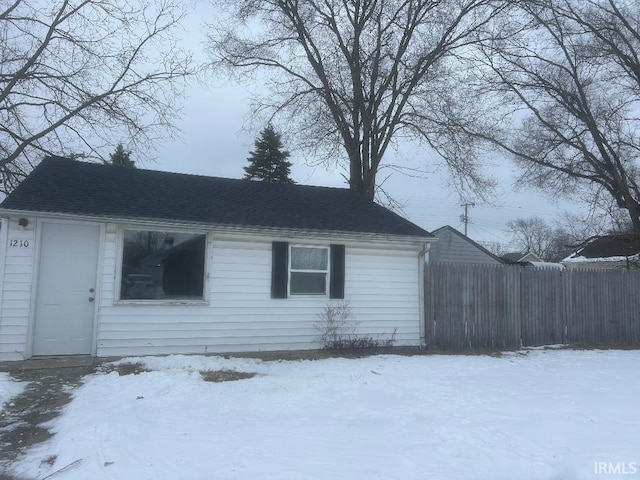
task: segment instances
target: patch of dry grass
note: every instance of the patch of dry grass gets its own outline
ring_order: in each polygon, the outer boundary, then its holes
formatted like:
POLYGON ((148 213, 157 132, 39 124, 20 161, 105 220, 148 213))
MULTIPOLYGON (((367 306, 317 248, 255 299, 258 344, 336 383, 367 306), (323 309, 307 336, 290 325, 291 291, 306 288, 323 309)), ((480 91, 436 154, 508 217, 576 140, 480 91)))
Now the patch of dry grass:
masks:
POLYGON ((104 366, 105 373, 109 373, 115 370, 120 376, 131 375, 137 375, 144 372, 148 372, 152 371, 143 364, 139 362, 135 363, 123 363, 115 365, 109 364, 104 366))
POLYGON ((229 370, 204 370, 199 372, 203 380, 209 382, 217 382, 234 381, 238 380, 251 378, 257 375, 255 372, 244 372, 229 370))

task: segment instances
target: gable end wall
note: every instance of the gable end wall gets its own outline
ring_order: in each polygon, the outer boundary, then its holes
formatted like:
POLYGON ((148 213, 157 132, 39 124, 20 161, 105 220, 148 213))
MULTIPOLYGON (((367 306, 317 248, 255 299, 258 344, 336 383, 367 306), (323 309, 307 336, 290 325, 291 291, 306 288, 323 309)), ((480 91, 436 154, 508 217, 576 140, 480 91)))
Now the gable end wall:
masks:
POLYGON ((429 262, 445 263, 468 264, 499 264, 500 262, 485 253, 449 230, 444 230, 438 234, 438 241, 432 244, 430 249, 429 258, 429 262))

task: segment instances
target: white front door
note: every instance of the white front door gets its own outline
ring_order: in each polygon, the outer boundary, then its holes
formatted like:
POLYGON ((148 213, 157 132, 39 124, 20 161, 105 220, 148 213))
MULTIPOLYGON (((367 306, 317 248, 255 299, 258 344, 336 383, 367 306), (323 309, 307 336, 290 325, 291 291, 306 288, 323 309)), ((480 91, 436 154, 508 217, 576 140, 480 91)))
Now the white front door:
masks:
POLYGON ((33 335, 33 355, 91 354, 99 239, 100 230, 98 226, 74 224, 42 223, 40 258, 36 293, 35 320, 33 335))

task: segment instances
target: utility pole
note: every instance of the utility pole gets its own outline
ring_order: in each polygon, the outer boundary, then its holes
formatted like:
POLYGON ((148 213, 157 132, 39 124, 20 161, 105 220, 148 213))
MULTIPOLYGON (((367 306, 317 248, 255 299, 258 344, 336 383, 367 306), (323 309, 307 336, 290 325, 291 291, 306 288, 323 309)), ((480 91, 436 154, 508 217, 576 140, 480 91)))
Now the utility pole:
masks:
POLYGON ((475 206, 475 204, 470 202, 466 202, 468 203, 464 203, 460 206, 464 207, 464 213, 461 219, 464 225, 464 235, 467 236, 469 219, 468 212, 468 208, 471 207, 475 206))

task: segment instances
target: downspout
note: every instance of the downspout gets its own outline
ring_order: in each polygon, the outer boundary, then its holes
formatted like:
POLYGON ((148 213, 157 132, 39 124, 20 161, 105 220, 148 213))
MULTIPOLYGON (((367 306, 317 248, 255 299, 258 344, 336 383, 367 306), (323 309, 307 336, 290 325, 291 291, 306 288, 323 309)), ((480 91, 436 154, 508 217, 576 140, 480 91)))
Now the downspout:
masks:
POLYGON ((420 315, 419 327, 420 343, 420 348, 423 349, 427 348, 426 341, 426 335, 425 294, 425 284, 424 280, 425 272, 425 266, 429 258, 430 242, 425 242, 423 248, 418 255, 419 265, 419 279, 420 315))

